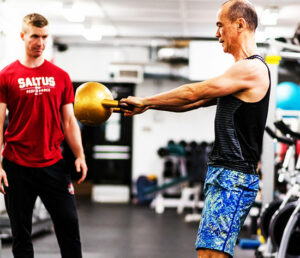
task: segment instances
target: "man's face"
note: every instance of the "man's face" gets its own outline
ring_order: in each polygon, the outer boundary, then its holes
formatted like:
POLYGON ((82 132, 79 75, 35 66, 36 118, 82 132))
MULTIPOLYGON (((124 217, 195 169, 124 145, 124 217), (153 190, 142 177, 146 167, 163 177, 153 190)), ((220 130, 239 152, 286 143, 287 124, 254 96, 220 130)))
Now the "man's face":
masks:
POLYGON ((222 44, 223 50, 226 53, 232 53, 232 51, 237 39, 237 33, 236 24, 231 22, 227 15, 228 6, 227 8, 225 4, 221 9, 218 14, 218 20, 216 24, 218 28, 217 27, 216 37, 220 40, 218 41, 222 44))
POLYGON ((29 25, 27 25, 22 33, 21 31, 21 37, 25 44, 25 49, 27 56, 35 58, 42 56, 44 49, 45 49, 48 36, 48 26, 43 27, 41 28, 29 25))

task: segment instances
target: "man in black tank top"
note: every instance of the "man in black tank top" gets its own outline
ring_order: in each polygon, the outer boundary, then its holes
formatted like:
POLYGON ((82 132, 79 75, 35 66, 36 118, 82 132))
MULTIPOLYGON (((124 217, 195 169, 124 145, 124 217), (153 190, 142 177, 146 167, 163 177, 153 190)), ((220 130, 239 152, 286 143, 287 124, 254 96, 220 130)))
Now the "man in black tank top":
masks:
POLYGON ((206 197, 196 241, 196 248, 198 252, 198 258, 224 258, 233 256, 234 248, 239 231, 255 199, 258 189, 258 177, 256 173, 257 164, 260 158, 263 134, 267 117, 270 88, 270 75, 269 70, 262 57, 258 55, 258 51, 255 40, 255 31, 258 22, 256 12, 252 4, 245 0, 231 0, 224 3, 218 13, 217 28, 216 36, 222 45, 224 52, 229 53, 234 57, 235 63, 223 74, 214 78, 201 82, 186 84, 167 92, 144 98, 130 97, 120 101, 134 106, 133 112, 124 110, 126 117, 142 113, 149 109, 181 112, 217 104, 217 110, 215 120, 215 143, 209 159, 209 166, 204 189, 206 197))

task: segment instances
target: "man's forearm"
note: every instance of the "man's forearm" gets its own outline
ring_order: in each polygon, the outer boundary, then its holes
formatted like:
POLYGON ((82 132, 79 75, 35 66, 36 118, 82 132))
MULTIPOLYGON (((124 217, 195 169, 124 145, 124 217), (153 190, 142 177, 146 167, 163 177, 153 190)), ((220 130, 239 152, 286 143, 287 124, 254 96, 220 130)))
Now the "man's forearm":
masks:
POLYGON ((150 106, 151 109, 156 109, 160 108, 161 109, 165 107, 177 107, 191 104, 197 101, 195 93, 192 84, 186 84, 170 91, 151 96, 147 97, 144 98, 144 105, 146 106, 150 106))
POLYGON ((1 149, 0 156, 0 169, 2 169, 2 154, 3 140, 3 128, 0 127, 1 128, 0 131, 0 151, 1 149))
MULTIPOLYGON (((4 135, 3 137, 4 131, 4 125, 6 114, 6 104, 4 103, 0 103, 0 150, 3 150, 2 149, 3 145, 3 141, 4 135)), ((0 168, 2 168, 2 162, 0 162, 0 168)), ((1 153, 3 152, 1 151, 0 154, 0 159, 2 158, 1 153)))
POLYGON ((73 121, 68 124, 69 125, 64 126, 64 132, 65 138, 71 150, 76 158, 80 157, 81 158, 85 158, 84 151, 83 151, 81 135, 79 127, 75 121, 73 121))
POLYGON ((152 104, 151 109, 158 110, 176 112, 184 112, 196 109, 198 108, 211 106, 216 104, 216 99, 203 99, 193 103, 180 106, 157 106, 153 105, 152 104))

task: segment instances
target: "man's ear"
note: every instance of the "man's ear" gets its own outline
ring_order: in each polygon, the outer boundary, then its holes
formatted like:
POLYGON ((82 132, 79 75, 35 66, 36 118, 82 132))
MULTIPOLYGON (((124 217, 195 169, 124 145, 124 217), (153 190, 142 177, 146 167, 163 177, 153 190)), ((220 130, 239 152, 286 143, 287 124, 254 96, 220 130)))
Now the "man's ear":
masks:
POLYGON ((20 32, 20 36, 23 41, 24 41, 24 32, 20 32))
POLYGON ((246 29, 247 25, 247 23, 244 18, 238 18, 236 22, 238 30, 241 31, 245 29, 246 29))

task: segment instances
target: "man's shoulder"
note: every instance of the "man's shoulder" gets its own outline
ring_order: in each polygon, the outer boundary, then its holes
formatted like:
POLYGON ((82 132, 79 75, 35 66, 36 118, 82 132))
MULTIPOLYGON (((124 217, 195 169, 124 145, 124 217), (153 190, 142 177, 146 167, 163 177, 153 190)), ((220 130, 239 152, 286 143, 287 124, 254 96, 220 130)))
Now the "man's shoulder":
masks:
POLYGON ((265 96, 270 84, 270 79, 267 65, 261 60, 257 58, 251 59, 246 59, 239 61, 234 64, 235 68, 231 70, 231 75, 238 78, 237 82, 244 86, 242 89, 234 94, 234 96, 244 101, 249 102, 256 102, 261 100, 265 96))
POLYGON ((0 73, 2 76, 10 73, 14 71, 15 71, 16 66, 18 66, 18 60, 15 61, 5 66, 0 72, 0 73))
POLYGON ((243 59, 238 61, 233 64, 236 66, 237 66, 245 68, 250 68, 255 67, 259 64, 264 64, 259 59, 255 58, 256 59, 243 59))
POLYGON ((253 58, 255 59, 244 59, 237 62, 232 65, 231 70, 234 73, 247 76, 249 78, 254 78, 258 77, 263 76, 268 73, 268 66, 261 60, 257 58, 253 58))
POLYGON ((264 71, 268 69, 268 67, 266 63, 265 63, 263 58, 253 57, 255 58, 241 60, 240 63, 244 68, 253 69, 254 71, 258 69, 264 71))

